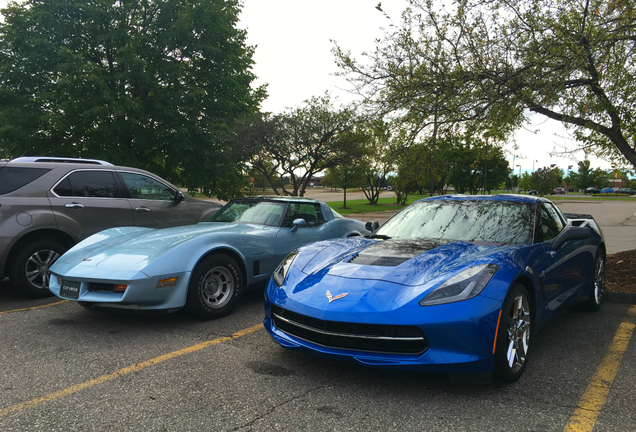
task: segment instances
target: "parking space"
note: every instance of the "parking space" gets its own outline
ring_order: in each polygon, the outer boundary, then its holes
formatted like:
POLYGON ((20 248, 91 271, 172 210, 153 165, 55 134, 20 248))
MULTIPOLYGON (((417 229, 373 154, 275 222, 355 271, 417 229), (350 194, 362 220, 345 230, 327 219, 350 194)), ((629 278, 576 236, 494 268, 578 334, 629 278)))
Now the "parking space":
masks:
MULTIPOLYGON (((560 315, 537 335, 529 367, 519 382, 512 384, 484 383, 483 377, 444 375, 371 369, 283 350, 272 342, 260 325, 262 318, 262 291, 248 293, 233 315, 216 321, 200 322, 179 314, 158 317, 117 315, 87 311, 72 302, 60 302, 50 299, 34 309, 8 308, 22 304, 4 302, 7 282, 0 283, 0 366, 3 370, 0 380, 0 431, 147 430, 434 430, 438 431, 511 430, 560 431, 570 425, 578 404, 601 366, 621 325, 634 325, 636 306, 608 302, 598 314, 571 310, 560 315)), ((636 429, 636 415, 633 410, 636 352, 633 333, 619 362, 615 381, 607 383, 609 393, 598 409, 595 430, 623 431, 636 429)))
MULTIPOLYGON (((283 350, 271 340, 261 325, 263 317, 262 290, 246 293, 232 316, 202 323, 179 313, 165 316, 118 315, 102 312, 91 312, 74 303, 53 298, 31 300, 11 290, 6 279, 0 283, 0 431, 165 430, 169 431, 366 430, 402 430, 468 431, 481 430, 578 431, 636 431, 635 389, 636 375, 636 305, 607 302, 597 314, 572 309, 561 314, 537 335, 527 370, 518 382, 506 385, 490 381, 486 375, 446 375, 373 369, 283 350)), ((567 201, 557 203, 564 212, 592 213, 604 229, 610 253, 636 243, 633 232, 634 203, 585 204, 567 201)))

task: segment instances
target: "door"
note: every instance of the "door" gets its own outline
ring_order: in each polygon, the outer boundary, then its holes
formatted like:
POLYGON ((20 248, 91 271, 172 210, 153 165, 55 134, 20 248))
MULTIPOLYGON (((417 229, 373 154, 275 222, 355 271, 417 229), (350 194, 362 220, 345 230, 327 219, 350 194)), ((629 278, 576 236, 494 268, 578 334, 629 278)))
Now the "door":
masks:
POLYGON ((558 309, 588 280, 588 276, 581 269, 588 268, 593 269, 593 264, 590 254, 579 248, 588 240, 575 240, 566 242, 556 251, 552 246, 552 242, 561 232, 565 227, 565 220, 552 203, 542 203, 540 207, 540 222, 539 229, 543 242, 543 246, 549 261, 549 266, 544 273, 544 277, 546 308, 550 311, 558 309))
POLYGON ((134 226, 134 221, 131 208, 127 200, 122 197, 113 172, 109 170, 79 170, 71 172, 53 187, 47 194, 59 228, 76 238, 82 239, 105 229, 122 226, 134 226))
POLYGON ((319 204, 315 203, 301 203, 290 203, 282 227, 277 236, 277 248, 278 260, 280 261, 293 250, 308 243, 335 237, 339 234, 333 233, 328 223, 326 223, 319 204), (304 219, 306 223, 305 227, 300 227, 293 232, 293 221, 296 219, 304 219))
POLYGON ((135 225, 156 228, 160 228, 193 224, 195 223, 192 213, 188 204, 185 200, 175 200, 176 190, 154 178, 144 174, 131 172, 119 172, 122 179, 130 194, 129 202, 132 209, 135 225))

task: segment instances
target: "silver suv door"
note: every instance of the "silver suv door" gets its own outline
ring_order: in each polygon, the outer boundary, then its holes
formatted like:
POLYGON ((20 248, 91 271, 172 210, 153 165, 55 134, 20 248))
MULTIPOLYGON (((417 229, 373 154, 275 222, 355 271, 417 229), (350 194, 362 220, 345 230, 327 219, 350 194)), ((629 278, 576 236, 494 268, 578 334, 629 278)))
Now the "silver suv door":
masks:
POLYGON ((83 239, 102 230, 114 227, 135 225, 133 213, 128 200, 122 197, 113 170, 73 170, 54 186, 47 194, 53 210, 59 229, 70 234, 75 238, 83 239))
POLYGON ((181 195, 177 194, 177 190, 158 180, 146 174, 132 172, 118 171, 130 194, 129 200, 136 226, 154 227, 159 228, 186 225, 196 223, 188 204, 184 199, 174 199, 181 195))

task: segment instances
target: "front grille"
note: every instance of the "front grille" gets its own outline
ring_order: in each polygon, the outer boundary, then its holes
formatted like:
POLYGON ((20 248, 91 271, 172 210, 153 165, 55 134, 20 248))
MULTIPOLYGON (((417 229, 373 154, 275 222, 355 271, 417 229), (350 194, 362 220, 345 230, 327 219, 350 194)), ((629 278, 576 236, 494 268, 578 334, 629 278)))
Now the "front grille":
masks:
POLYGON ((428 348, 428 343, 421 329, 415 326, 391 325, 377 325, 320 320, 296 313, 273 305, 272 309, 274 324, 277 328, 284 332, 316 344, 327 347, 363 351, 400 354, 421 354, 428 348))

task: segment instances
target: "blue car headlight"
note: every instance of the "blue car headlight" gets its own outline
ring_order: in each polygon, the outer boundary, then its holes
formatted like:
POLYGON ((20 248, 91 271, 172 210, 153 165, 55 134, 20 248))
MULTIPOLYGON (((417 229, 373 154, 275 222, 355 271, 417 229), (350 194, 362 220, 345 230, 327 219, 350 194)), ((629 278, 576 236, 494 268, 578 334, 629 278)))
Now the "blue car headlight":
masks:
POLYGON ((418 303, 422 306, 436 305, 461 301, 472 298, 480 294, 499 268, 499 266, 491 264, 486 264, 468 268, 447 280, 431 292, 418 303))
POLYGON ((294 250, 279 264, 278 268, 274 271, 273 275, 273 279, 277 286, 282 287, 289 270, 292 264, 298 253, 298 251, 294 250))

